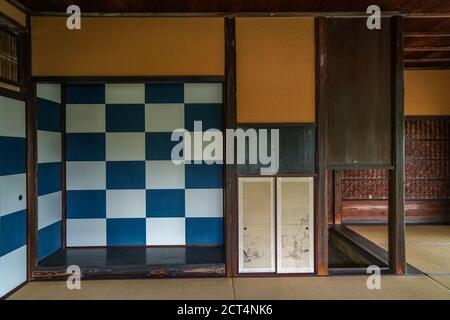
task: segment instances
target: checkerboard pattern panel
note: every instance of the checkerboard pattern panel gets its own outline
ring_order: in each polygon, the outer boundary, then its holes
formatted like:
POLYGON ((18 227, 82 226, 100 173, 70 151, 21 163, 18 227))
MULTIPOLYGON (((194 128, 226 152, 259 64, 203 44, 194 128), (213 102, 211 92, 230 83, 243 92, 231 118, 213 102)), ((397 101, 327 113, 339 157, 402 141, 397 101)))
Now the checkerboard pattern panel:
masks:
POLYGON ((62 232, 62 200, 61 177, 62 167, 61 152, 61 142, 62 138, 61 123, 61 86, 58 84, 49 84, 39 83, 37 86, 37 113, 38 179, 38 259, 41 260, 57 250, 61 248, 62 232))
POLYGON ((26 254, 26 151, 25 110, 25 102, 4 97, 0 97, 0 298, 21 284, 26 280, 27 261, 26 254))
POLYGON ((172 130, 185 128, 193 134, 194 121, 203 121, 203 130, 211 129, 222 130, 222 85, 215 83, 175 83, 171 84, 86 84, 68 85, 66 93, 67 171, 67 246, 166 245, 205 245, 223 243, 223 224, 222 195, 223 181, 221 164, 210 165, 189 163, 174 164, 171 159, 172 149, 179 141, 171 141, 172 130))

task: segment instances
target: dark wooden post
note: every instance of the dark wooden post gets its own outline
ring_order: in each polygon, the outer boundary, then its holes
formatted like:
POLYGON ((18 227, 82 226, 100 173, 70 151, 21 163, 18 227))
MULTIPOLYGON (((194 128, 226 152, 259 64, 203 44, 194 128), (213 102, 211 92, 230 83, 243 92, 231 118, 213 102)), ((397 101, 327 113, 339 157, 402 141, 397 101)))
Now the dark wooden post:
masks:
POLYGON ((342 171, 340 170, 335 170, 333 173, 334 193, 333 202, 334 206, 333 223, 336 224, 341 224, 342 222, 342 171))
POLYGON ((61 245, 62 249, 65 249, 67 240, 66 235, 67 205, 66 179, 66 113, 65 88, 65 84, 62 84, 61 87, 61 140, 61 245))
POLYGON ((395 274, 405 274, 405 229, 404 206, 404 152, 405 148, 404 139, 404 99, 403 76, 403 22, 401 16, 396 16, 392 18, 392 30, 391 34, 392 40, 392 59, 391 67, 392 73, 391 77, 392 85, 392 102, 393 128, 392 133, 393 139, 392 150, 392 154, 394 169, 389 171, 389 200, 388 229, 389 237, 388 241, 389 255, 389 264, 391 271, 395 274))
POLYGON ((315 236, 314 242, 315 254, 315 271, 316 275, 328 275, 328 193, 327 152, 327 109, 325 96, 326 66, 327 61, 326 51, 326 18, 320 17, 315 19, 316 49, 316 112, 317 130, 316 134, 317 138, 316 145, 316 160, 317 176, 315 184, 315 236))
MULTIPOLYGON (((238 226, 237 221, 238 217, 237 184, 236 164, 224 164, 225 176, 224 205, 224 216, 225 220, 224 229, 226 260, 226 273, 228 277, 237 275, 238 243, 238 226)), ((236 22, 234 16, 229 16, 225 18, 225 87, 224 85, 225 106, 224 110, 225 114, 225 129, 232 129, 236 128, 236 40, 236 22)), ((226 139, 225 137, 224 151, 224 161, 226 158, 226 139)))

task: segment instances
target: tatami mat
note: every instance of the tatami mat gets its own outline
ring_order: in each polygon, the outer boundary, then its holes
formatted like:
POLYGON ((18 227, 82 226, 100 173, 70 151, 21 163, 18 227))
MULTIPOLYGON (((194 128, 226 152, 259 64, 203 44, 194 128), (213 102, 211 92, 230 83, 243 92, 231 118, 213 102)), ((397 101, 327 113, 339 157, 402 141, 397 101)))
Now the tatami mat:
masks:
POLYGON ((107 300, 111 299, 124 300, 132 299, 141 300, 166 300, 170 299, 181 300, 205 300, 214 299, 227 300, 234 299, 233 285, 232 279, 220 278, 211 278, 209 279, 159 279, 137 280, 108 280, 82 281, 81 286, 81 290, 68 290, 65 281, 53 282, 31 282, 9 298, 12 299, 18 299, 67 300, 74 299, 81 300, 98 299, 107 300))
POLYGON ((402 299, 443 299, 450 300, 450 291, 442 285, 426 276, 382 276, 380 290, 369 290, 366 285, 367 277, 360 276, 300 277, 278 278, 247 278, 225 279, 179 279, 82 281, 82 290, 67 290, 65 282, 36 282, 30 283, 9 298, 12 299, 138 299, 176 299, 187 300, 210 299, 264 299, 402 299))
MULTIPOLYGON (((450 225, 408 225, 406 228, 406 259, 408 263, 431 276, 440 275, 450 275, 450 225)), ((383 248, 387 249, 387 226, 383 225, 374 225, 370 226, 367 225, 363 226, 348 226, 354 231, 360 234, 383 248)))
POLYGON ((434 280, 438 282, 444 286, 448 289, 450 290, 450 275, 446 276, 441 276, 435 275, 430 277, 434 279, 434 280))
POLYGON ((331 277, 321 277, 285 278, 280 279, 274 278, 262 278, 258 279, 250 278, 245 278, 235 279, 235 290, 237 299, 353 299, 446 299, 450 299, 450 291, 429 278, 425 276, 382 276, 381 290, 369 290, 366 285, 367 277, 361 276, 356 276, 338 277, 335 276, 331 277))

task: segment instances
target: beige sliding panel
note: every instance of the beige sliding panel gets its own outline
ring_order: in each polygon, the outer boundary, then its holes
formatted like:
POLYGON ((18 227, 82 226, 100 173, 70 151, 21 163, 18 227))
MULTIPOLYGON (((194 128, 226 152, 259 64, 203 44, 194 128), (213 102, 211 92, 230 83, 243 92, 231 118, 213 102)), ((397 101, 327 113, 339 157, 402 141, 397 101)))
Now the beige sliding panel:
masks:
POLYGON ((244 273, 275 272, 275 211, 274 178, 239 178, 239 272, 244 273))
POLYGON ((285 177, 281 178, 277 178, 277 273, 310 273, 314 272, 314 238, 313 234, 314 200, 314 181, 312 177, 285 177))

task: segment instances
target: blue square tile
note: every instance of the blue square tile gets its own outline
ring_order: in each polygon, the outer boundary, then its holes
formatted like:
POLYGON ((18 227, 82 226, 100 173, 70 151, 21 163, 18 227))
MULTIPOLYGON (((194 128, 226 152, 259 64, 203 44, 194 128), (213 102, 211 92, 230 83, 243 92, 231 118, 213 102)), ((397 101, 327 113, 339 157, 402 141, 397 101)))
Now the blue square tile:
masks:
POLYGON ((146 84, 145 93, 146 98, 145 99, 146 103, 184 103, 184 84, 180 83, 181 84, 146 84))
POLYGON ((82 190, 80 191, 67 191, 67 219, 77 219, 100 218, 106 218, 106 190, 82 190))
POLYGON ((173 133, 167 132, 159 132, 157 133, 146 133, 146 160, 172 160, 171 157, 172 150, 174 146, 180 143, 179 141, 171 141, 171 134, 173 133))
POLYGON ((61 230, 61 221, 59 221, 42 229, 38 231, 38 259, 41 260, 48 256, 57 250, 61 248, 62 231, 61 230))
POLYGON ((211 188, 223 188, 223 165, 218 164, 214 164, 208 165, 204 163, 202 164, 185 164, 185 180, 186 188, 198 189, 211 188))
POLYGON ((219 245, 223 244, 223 218, 186 218, 186 245, 219 245))
POLYGON ((61 132, 61 107, 59 103, 41 98, 37 98, 37 129, 40 130, 46 131, 61 132))
POLYGON ((26 210, 13 213, 0 217, 0 257, 1 257, 21 247, 26 244, 26 210))
POLYGON ((127 219, 107 219, 107 246, 115 246, 146 245, 146 219, 132 218, 127 219))
POLYGON ((184 190, 168 189, 163 189, 159 190, 146 190, 146 199, 147 217, 185 217, 185 194, 184 190))
POLYGON ((106 167, 106 171, 107 189, 145 189, 145 161, 114 161, 112 162, 107 162, 106 167))
POLYGON ((145 132, 145 104, 108 104, 106 107, 106 132, 145 132))
POLYGON ((71 84, 66 86, 66 104, 105 104, 105 84, 71 84))
POLYGON ((0 176, 17 174, 26 173, 26 138, 5 137, 1 136, 0 139, 0 176))
POLYGON ((56 192, 61 190, 61 162, 51 163, 38 164, 38 195, 40 196, 56 192))
POLYGON ((105 155, 106 151, 105 142, 105 133, 70 133, 66 135, 66 139, 67 161, 105 161, 105 155))
POLYGON ((195 131, 194 130, 194 121, 202 121, 202 131, 205 131, 209 129, 214 129, 223 130, 223 116, 222 114, 223 110, 221 104, 185 104, 185 129, 191 132, 195 131))

